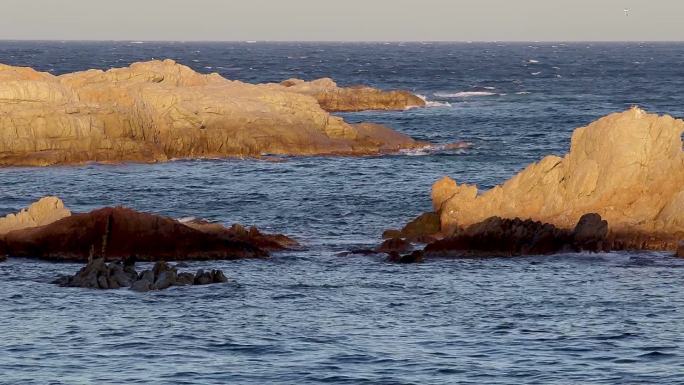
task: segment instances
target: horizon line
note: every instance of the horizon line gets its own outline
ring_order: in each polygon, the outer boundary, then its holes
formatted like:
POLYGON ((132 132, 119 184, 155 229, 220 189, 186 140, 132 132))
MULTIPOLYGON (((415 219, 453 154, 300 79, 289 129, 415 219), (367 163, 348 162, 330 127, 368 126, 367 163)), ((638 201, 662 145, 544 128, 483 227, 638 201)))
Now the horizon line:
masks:
POLYGON ((105 42, 154 43, 244 43, 248 44, 269 43, 461 43, 465 44, 480 43, 684 43, 684 40, 245 40, 198 40, 194 39, 184 40, 167 40, 145 39, 33 39, 16 39, 0 39, 0 42, 105 42))

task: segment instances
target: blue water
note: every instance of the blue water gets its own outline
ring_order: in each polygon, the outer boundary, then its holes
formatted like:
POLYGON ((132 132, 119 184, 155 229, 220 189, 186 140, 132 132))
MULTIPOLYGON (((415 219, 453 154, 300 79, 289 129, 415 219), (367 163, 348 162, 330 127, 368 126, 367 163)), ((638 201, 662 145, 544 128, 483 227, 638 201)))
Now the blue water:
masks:
POLYGON ((57 74, 89 68, 106 68, 154 58, 172 58, 202 72, 217 72, 229 78, 253 82, 330 76, 343 85, 361 84, 411 90, 435 102, 432 107, 401 112, 368 112, 342 115, 348 120, 384 123, 417 138, 440 143, 467 140, 474 148, 451 154, 412 154, 356 158, 290 158, 281 163, 253 160, 178 161, 164 164, 1 169, 0 174, 0 216, 17 210, 47 194, 59 195, 74 212, 117 204, 176 217, 195 216, 231 223, 238 222, 292 235, 308 247, 305 251, 278 253, 270 261, 192 262, 191 268, 221 267, 232 280, 232 284, 185 288, 145 294, 122 291, 101 292, 53 286, 48 282, 61 273, 73 273, 79 266, 14 259, 0 265, 0 383, 7 384, 267 384, 553 384, 598 383, 609 384, 684 383, 683 261, 664 253, 575 254, 541 257, 428 262, 420 265, 401 266, 384 263, 380 257, 337 257, 338 252, 377 243, 383 229, 399 226, 430 207, 430 185, 444 174, 488 189, 545 155, 566 153, 572 130, 601 116, 637 104, 651 111, 684 117, 684 44, 624 43, 488 44, 118 43, 0 42, 0 63, 29 66, 57 74), (462 92, 481 92, 464 98, 462 92))

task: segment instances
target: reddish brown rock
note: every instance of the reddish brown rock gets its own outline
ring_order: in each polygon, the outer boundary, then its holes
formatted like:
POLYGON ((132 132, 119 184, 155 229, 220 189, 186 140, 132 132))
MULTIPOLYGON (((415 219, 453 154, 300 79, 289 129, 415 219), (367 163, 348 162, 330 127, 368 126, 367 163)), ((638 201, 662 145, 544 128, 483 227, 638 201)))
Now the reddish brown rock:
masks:
POLYGON ((213 234, 224 237, 249 243, 254 245, 264 250, 275 251, 294 248, 300 245, 296 240, 281 234, 265 234, 255 227, 246 228, 239 224, 234 224, 228 228, 218 223, 213 223, 202 220, 192 219, 194 220, 182 222, 185 225, 203 232, 213 234))
POLYGON ((676 255, 677 257, 681 257, 684 258, 684 242, 679 242, 678 245, 676 255))
MULTIPOLYGON (((252 243, 250 236, 238 235, 231 231, 219 232, 201 231, 183 224, 173 219, 151 214, 137 212, 126 208, 117 207, 100 209, 84 214, 75 214, 45 226, 14 231, 5 235, 7 253, 13 257, 37 258, 54 261, 77 261, 84 262, 94 256, 103 257, 107 260, 117 260, 133 256, 139 260, 147 261, 170 260, 197 260, 220 259, 263 258, 268 256, 268 251, 258 245, 265 243, 263 233, 256 237, 259 241, 252 243)), ((279 241, 275 240, 268 247, 276 247, 279 241)))

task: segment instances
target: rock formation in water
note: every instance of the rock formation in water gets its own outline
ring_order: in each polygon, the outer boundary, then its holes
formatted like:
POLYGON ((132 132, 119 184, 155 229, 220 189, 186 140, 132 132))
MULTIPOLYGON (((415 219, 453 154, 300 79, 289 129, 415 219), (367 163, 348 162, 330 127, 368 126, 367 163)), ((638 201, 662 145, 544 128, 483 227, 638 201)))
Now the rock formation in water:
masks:
POLYGON ((598 214, 592 213, 583 216, 573 230, 560 229, 551 224, 531 220, 511 219, 505 219, 498 217, 491 217, 482 222, 474 224, 448 237, 429 244, 424 248, 425 257, 485 257, 553 254, 563 252, 569 252, 588 251, 592 252, 603 251, 609 248, 607 240, 608 224, 598 214))
POLYGON ((228 279, 221 270, 204 271, 200 270, 195 274, 188 272, 178 272, 177 267, 170 265, 163 261, 156 262, 151 270, 145 270, 138 274, 134 267, 135 261, 128 259, 118 262, 106 263, 104 258, 96 258, 91 260, 73 276, 63 276, 52 282, 64 287, 75 287, 106 290, 111 289, 129 288, 134 291, 143 292, 154 290, 164 290, 174 286, 203 285, 228 282, 228 279))
POLYGON ((186 225, 174 219, 152 214, 144 213, 121 207, 99 209, 88 213, 73 214, 47 224, 14 230, 0 236, 0 252, 11 257, 37 258, 52 261, 73 261, 84 262, 95 257, 101 257, 107 260, 116 260, 132 257, 142 261, 231 259, 248 258, 264 258, 269 256, 269 252, 287 249, 297 245, 296 241, 283 235, 264 234, 255 228, 246 229, 238 224, 229 229, 217 224, 194 222, 186 225))
POLYGON ((361 86, 341 88, 330 78, 323 78, 308 82, 298 79, 289 79, 280 83, 290 91, 313 96, 324 110, 331 112, 351 112, 369 110, 403 110, 416 107, 424 107, 426 103, 423 99, 406 91, 384 91, 369 87, 361 86))
POLYGON ((32 204, 28 207, 15 214, 10 214, 4 217, 0 218, 0 235, 5 234, 11 231, 46 225, 71 215, 71 212, 65 207, 63 202, 58 197, 45 197, 32 204))
POLYGON ((475 185, 459 184, 447 177, 434 184, 432 192, 434 210, 440 212, 441 236, 447 236, 492 217, 529 219, 551 224, 560 229, 570 229, 585 213, 598 213, 609 225, 608 237, 616 248, 676 248, 677 240, 684 236, 684 154, 682 150, 682 134, 684 130, 684 121, 667 116, 648 114, 636 107, 625 112, 612 114, 574 132, 569 153, 564 157, 548 156, 539 162, 531 165, 503 184, 483 193, 475 185))
POLYGON ((174 158, 228 157, 259 156, 264 154, 305 155, 329 154, 346 155, 375 154, 425 146, 409 137, 382 126, 371 124, 348 125, 342 118, 330 115, 322 106, 335 110, 370 108, 398 108, 403 102, 412 105, 418 102, 404 93, 388 93, 367 89, 340 89, 325 81, 281 85, 275 84, 254 85, 226 79, 217 74, 203 75, 171 60, 145 62, 106 71, 92 70, 56 76, 24 68, 0 65, 0 166, 41 166, 95 161, 100 162, 136 161, 141 162, 165 161, 174 158))

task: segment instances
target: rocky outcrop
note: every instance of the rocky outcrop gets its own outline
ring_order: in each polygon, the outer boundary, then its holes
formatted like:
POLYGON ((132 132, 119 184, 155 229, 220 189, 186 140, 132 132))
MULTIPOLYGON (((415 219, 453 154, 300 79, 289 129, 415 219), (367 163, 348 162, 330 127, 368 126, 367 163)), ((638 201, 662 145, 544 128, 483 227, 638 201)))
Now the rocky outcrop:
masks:
POLYGON ((422 243, 428 243, 440 237, 441 225, 439 213, 429 212, 420 215, 411 221, 400 230, 396 230, 390 229, 383 232, 383 238, 385 239, 400 238, 422 243))
POLYGON ((424 107, 427 103, 419 97, 406 91, 384 91, 369 87, 361 86, 341 88, 331 78, 323 78, 308 82, 300 79, 289 79, 279 83, 290 91, 313 96, 324 110, 332 112, 351 112, 369 110, 403 110, 416 107, 424 107))
POLYGON ((341 118, 330 115, 321 105, 336 110, 363 103, 380 108, 384 102, 389 105, 404 96, 367 90, 333 91, 338 99, 311 95, 305 86, 268 84, 256 85, 227 80, 217 74, 203 75, 170 60, 145 62, 106 71, 92 70, 56 76, 30 69, 0 65, 0 166, 42 166, 93 161, 100 162, 156 162, 177 158, 256 157, 266 154, 299 155, 354 155, 375 154, 425 146, 409 137, 381 126, 369 124, 350 125, 341 118))
MULTIPOLYGON (((614 245, 676 249, 676 240, 684 236, 684 156, 681 137, 684 130, 684 121, 665 116, 649 114, 637 108, 625 112, 612 114, 574 132, 570 151, 565 157, 549 156, 537 163, 531 165, 503 184, 483 193, 475 185, 459 184, 449 178, 442 179, 433 186, 432 196, 434 209, 440 212, 441 229, 444 234, 452 234, 460 228, 467 228, 495 216, 502 218, 523 218, 550 224, 560 229, 571 229, 584 213, 596 213, 608 222, 608 228, 600 226, 584 235, 590 239, 594 231, 607 232, 614 245)), ((530 226, 520 224, 515 227, 525 229, 530 226)))
POLYGON ((679 241, 677 250, 676 252, 676 256, 684 258, 684 242, 680 242, 679 241))
POLYGON ((611 248, 607 241, 607 223, 594 213, 590 213, 581 217, 574 230, 561 229, 551 224, 531 220, 511 219, 496 217, 489 218, 482 222, 470 226, 449 237, 439 240, 427 245, 424 250, 426 257, 492 257, 553 254, 563 252, 569 252, 588 251, 593 252, 606 250, 611 248))
POLYGON ((14 257, 38 258, 53 261, 73 261, 84 262, 95 257, 102 257, 107 260, 116 260, 131 257, 144 261, 175 260, 193 260, 259 258, 268 257, 270 251, 279 250, 296 245, 295 241, 282 235, 270 235, 264 234, 255 229, 247 230, 238 226, 229 229, 213 225, 212 230, 193 228, 174 219, 152 214, 144 213, 121 207, 98 209, 88 213, 74 214, 47 225, 13 231, 3 236, 7 255, 14 257))
POLYGON ((28 207, 15 214, 10 214, 4 217, 0 218, 0 236, 11 231, 40 226, 46 225, 71 215, 71 212, 65 207, 63 202, 58 197, 45 197, 32 204, 28 207))
POLYGON ((143 292, 154 290, 164 290, 174 286, 202 285, 228 282, 228 279, 221 270, 213 270, 206 272, 200 270, 195 274, 188 272, 178 272, 177 267, 170 265, 163 261, 156 262, 152 269, 137 273, 134 265, 134 261, 130 259, 118 262, 106 263, 104 258, 96 258, 91 260, 73 276, 63 276, 52 282, 64 287, 75 287, 106 290, 111 289, 129 288, 134 291, 143 292))

